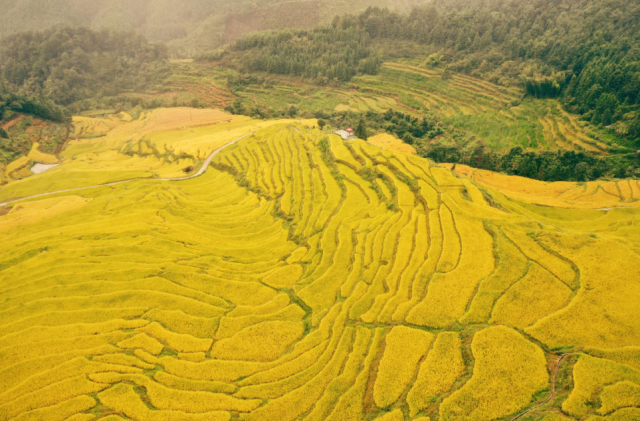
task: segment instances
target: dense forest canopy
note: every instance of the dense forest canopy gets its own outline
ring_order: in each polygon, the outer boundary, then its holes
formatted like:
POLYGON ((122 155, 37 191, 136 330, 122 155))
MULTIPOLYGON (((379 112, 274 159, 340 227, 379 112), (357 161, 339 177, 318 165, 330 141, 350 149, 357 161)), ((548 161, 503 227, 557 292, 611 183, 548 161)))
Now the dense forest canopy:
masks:
POLYGON ((382 63, 381 58, 373 52, 368 41, 368 36, 364 30, 354 27, 343 29, 326 26, 307 31, 278 31, 254 34, 243 37, 232 45, 223 64, 234 64, 244 71, 262 71, 270 73, 300 76, 311 78, 322 84, 335 80, 346 82, 358 73, 373 74, 378 72, 382 63))
POLYGON ((69 111, 64 107, 58 105, 51 100, 43 97, 33 96, 23 93, 10 92, 4 87, 0 86, 0 121, 2 121, 7 111, 19 112, 36 116, 44 119, 62 123, 66 123, 70 121, 71 115, 69 111))
POLYGON ((508 153, 492 151, 480 145, 470 151, 465 151, 455 145, 446 145, 434 144, 426 146, 422 144, 416 146, 420 155, 442 163, 459 163, 478 168, 550 182, 561 181, 590 181, 605 177, 623 178, 636 175, 640 167, 640 155, 626 155, 605 157, 597 156, 591 153, 576 151, 527 151, 520 147, 512 148, 508 153))
POLYGON ((147 90, 163 80, 170 72, 166 58, 168 54, 163 44, 151 44, 141 36, 130 32, 95 31, 85 28, 56 27, 38 32, 28 32, 9 36, 0 42, 0 99, 8 109, 32 114, 47 119, 59 121, 68 113, 55 105, 69 107, 75 112, 92 107, 97 98, 114 97, 123 92, 133 90, 147 90))

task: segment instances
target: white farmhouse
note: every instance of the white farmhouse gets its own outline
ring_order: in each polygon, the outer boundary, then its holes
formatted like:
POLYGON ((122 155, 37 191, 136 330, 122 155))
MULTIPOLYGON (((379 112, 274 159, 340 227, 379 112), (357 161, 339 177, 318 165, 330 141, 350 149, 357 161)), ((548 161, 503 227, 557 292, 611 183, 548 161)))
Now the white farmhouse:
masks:
POLYGON ((349 128, 345 130, 339 130, 333 133, 340 136, 344 140, 351 140, 355 139, 354 133, 354 129, 349 128))

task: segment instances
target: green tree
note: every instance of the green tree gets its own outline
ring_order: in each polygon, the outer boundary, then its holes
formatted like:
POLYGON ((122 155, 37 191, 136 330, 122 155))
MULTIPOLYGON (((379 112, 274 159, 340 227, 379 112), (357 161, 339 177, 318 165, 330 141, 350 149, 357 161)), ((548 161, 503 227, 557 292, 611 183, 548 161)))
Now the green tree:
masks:
POLYGON ((575 177, 577 181, 587 181, 588 179, 588 175, 589 167, 587 163, 585 162, 581 162, 576 165, 574 172, 575 177))
POLYGON ((368 131, 366 121, 365 119, 362 115, 360 118, 357 126, 355 132, 356 137, 363 140, 368 140, 368 131))
POLYGON ((53 105, 69 106, 74 103, 77 107, 85 99, 113 97, 126 90, 141 91, 165 79, 170 73, 167 57, 167 48, 162 44, 151 44, 141 36, 131 32, 94 31, 84 28, 59 26, 41 31, 15 34, 3 39, 0 43, 0 75, 5 82, 0 82, 0 92, 5 87, 9 92, 21 95, 29 99, 24 101, 21 112, 30 113, 43 118, 58 120, 64 117, 53 105))
MULTIPOLYGON (((334 26, 323 26, 309 30, 285 30, 262 32, 244 36, 227 48, 220 58, 221 64, 249 72, 259 71, 268 73, 301 76, 325 85, 330 81, 343 82, 349 81, 358 74, 377 74, 381 67, 382 61, 378 54, 372 49, 369 37, 364 29, 355 27, 349 20, 346 25, 334 26)), ((203 55, 199 60, 208 60, 208 55, 203 55)))

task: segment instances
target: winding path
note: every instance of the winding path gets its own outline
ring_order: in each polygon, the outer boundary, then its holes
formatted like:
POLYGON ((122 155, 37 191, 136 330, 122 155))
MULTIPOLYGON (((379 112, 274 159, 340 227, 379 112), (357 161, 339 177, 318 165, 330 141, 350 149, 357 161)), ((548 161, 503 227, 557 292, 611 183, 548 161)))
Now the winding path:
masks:
POLYGON ((0 207, 5 207, 13 203, 24 200, 45 196, 61 193, 70 192, 106 186, 112 186, 138 180, 169 181, 182 181, 192 179, 200 176, 204 174, 208 168, 214 157, 224 149, 253 134, 255 132, 251 132, 242 136, 223 146, 213 151, 203 163, 200 169, 194 174, 186 177, 174 178, 139 178, 123 180, 115 182, 75 188, 43 193, 7 201, 7 202, 0 203, 0 207))
POLYGON ((544 401, 534 406, 529 408, 511 419, 511 421, 515 421, 519 419, 533 411, 547 404, 556 397, 556 385, 557 377, 561 364, 566 357, 575 353, 576 352, 569 352, 561 355, 556 364, 553 375, 552 380, 552 388, 550 396, 544 401))

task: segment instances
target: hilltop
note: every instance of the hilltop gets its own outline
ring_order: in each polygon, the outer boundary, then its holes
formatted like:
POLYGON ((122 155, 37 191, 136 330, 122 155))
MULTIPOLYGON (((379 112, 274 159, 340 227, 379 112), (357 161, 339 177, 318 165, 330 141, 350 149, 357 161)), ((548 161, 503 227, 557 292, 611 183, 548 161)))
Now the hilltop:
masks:
POLYGON ((61 166, 0 187, 0 202, 50 192, 55 194, 12 202, 0 218, 0 385, 0 418, 145 420, 343 420, 510 419, 526 411, 528 419, 632 420, 638 413, 640 312, 640 184, 634 180, 582 183, 544 183, 462 167, 439 166, 415 155, 381 149, 361 140, 347 142, 317 127, 317 120, 255 120, 218 111, 182 108, 154 110, 135 119, 125 116, 73 118, 78 136, 60 155, 61 166), (206 157, 224 145, 202 176, 188 179, 185 168, 199 168, 206 157))
POLYGON ((18 32, 45 29, 57 25, 85 26, 96 30, 107 29, 122 31, 135 31, 153 41, 161 41, 169 44, 172 54, 179 56, 187 56, 231 42, 248 33, 268 29, 312 27, 321 23, 328 23, 336 15, 347 13, 358 13, 370 6, 391 7, 398 12, 405 12, 423 0, 397 0, 390 4, 385 0, 256 0, 236 0, 231 2, 226 0, 164 0, 160 1, 138 0, 133 3, 120 0, 89 1, 85 0, 61 0, 54 3, 41 0, 0 0, 0 37, 18 32))

